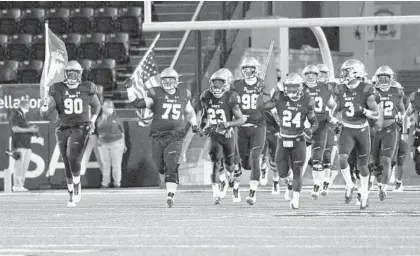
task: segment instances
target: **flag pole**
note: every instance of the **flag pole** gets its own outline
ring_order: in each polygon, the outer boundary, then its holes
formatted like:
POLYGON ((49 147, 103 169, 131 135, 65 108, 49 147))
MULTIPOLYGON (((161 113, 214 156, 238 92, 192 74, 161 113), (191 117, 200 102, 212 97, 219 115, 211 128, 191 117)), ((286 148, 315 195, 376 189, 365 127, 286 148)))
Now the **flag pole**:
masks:
POLYGON ((134 77, 133 76, 142 65, 144 61, 145 61, 147 57, 155 46, 155 45, 160 37, 160 33, 158 33, 154 39, 152 43, 149 47, 145 54, 143 56, 139 64, 134 71, 132 76, 130 77, 134 77))
MULTIPOLYGON (((45 70, 49 70, 49 64, 51 64, 47 61, 45 61, 49 59, 49 53, 50 55, 49 48, 49 28, 48 21, 46 21, 45 24, 45 55, 44 64, 45 65, 47 65, 47 69, 43 68, 45 70)), ((47 84, 43 84, 44 85, 40 85, 43 89, 43 93, 44 94, 40 95, 44 100, 48 95, 48 91, 46 90, 47 84)), ((44 79, 44 83, 46 82, 46 79, 44 79)), ((47 75, 46 73, 45 75, 47 75)))

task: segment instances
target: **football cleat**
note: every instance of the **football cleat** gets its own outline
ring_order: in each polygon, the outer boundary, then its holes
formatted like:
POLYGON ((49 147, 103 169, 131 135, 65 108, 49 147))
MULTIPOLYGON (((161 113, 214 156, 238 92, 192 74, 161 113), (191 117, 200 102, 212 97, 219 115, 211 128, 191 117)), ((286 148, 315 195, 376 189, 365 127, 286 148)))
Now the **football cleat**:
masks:
POLYGON ((288 184, 287 186, 287 190, 285 192, 284 197, 286 201, 291 201, 293 197, 293 189, 291 184, 288 184))
POLYGON ((369 205, 368 200, 368 198, 364 199, 361 199, 360 210, 366 210, 369 205))
POLYGON ((267 185, 268 180, 268 176, 266 170, 267 169, 262 169, 261 171, 260 180, 260 184, 263 186, 267 185))
POLYGON ((227 171, 228 186, 231 188, 235 187, 234 186, 235 181, 235 177, 234 176, 232 171, 232 173, 228 172, 227 171))
POLYGON ((250 189, 249 194, 246 199, 246 202, 250 205, 254 205, 256 201, 256 192, 255 190, 251 190, 250 189))
POLYGON ((319 193, 323 196, 327 196, 329 192, 329 183, 327 182, 323 182, 323 186, 321 192, 319 193))
POLYGON ((395 167, 393 168, 392 169, 390 177, 389 184, 394 184, 396 182, 395 177, 395 167))
POLYGON ((241 198, 239 190, 239 187, 238 189, 234 189, 232 190, 233 194, 232 193, 233 203, 239 203, 241 202, 241 198))
POLYGON ((272 193, 270 194, 275 195, 281 194, 280 193, 279 182, 277 181, 273 181, 272 193))
POLYGON ((74 194, 73 191, 68 191, 69 195, 69 199, 67 203, 67 207, 76 207, 76 204, 73 199, 74 198, 74 194))
POLYGON ((311 193, 312 198, 313 200, 317 200, 319 197, 320 192, 319 189, 320 191, 320 186, 318 185, 314 185, 313 190, 311 193))
POLYGON ((167 204, 167 206, 168 208, 172 208, 174 203, 174 193, 169 192, 166 200, 167 204))
POLYGON ((384 201, 386 199, 387 195, 387 193, 384 189, 380 188, 378 194, 380 201, 384 201))
POLYGON ((219 195, 220 199, 224 199, 226 197, 227 189, 228 185, 226 181, 222 181, 219 186, 220 190, 219 195))
POLYGON ((221 198, 218 196, 214 197, 213 196, 214 205, 219 205, 221 201, 221 198))
POLYGON ((394 187, 393 192, 403 192, 403 187, 401 182, 396 182, 395 189, 394 187))
POLYGON ((293 198, 290 202, 290 207, 295 210, 298 209, 299 209, 299 197, 297 196, 298 197, 293 197, 293 198))
POLYGON ((81 200, 81 182, 77 183, 79 184, 74 183, 74 193, 73 200, 75 203, 79 203, 81 200))
POLYGON ((345 191, 345 203, 349 203, 351 202, 353 193, 355 189, 355 187, 353 187, 349 189, 346 188, 345 191))

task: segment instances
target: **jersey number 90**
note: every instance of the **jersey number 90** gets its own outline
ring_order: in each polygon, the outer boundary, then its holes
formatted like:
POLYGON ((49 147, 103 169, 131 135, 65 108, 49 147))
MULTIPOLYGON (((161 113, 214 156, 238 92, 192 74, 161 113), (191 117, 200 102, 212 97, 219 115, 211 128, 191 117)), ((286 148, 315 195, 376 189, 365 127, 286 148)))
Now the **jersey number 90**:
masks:
POLYGON ((64 108, 65 106, 64 113, 66 114, 70 114, 68 115, 75 114, 82 114, 83 112, 83 100, 80 98, 66 98, 64 101, 64 108))

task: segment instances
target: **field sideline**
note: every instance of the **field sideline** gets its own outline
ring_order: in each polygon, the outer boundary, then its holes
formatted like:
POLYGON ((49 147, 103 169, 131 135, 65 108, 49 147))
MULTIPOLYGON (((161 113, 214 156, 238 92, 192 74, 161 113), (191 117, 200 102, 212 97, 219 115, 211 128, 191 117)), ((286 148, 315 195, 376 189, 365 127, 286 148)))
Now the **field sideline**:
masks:
MULTIPOLYGON (((54 191, 42 191, 14 194, 0 193, 0 255, 186 255, 342 255, 420 255, 420 186, 409 186, 404 193, 389 192, 387 200, 380 203, 375 191, 371 193, 370 206, 367 211, 360 211, 354 200, 349 204, 344 204, 343 189, 333 189, 329 196, 316 201, 310 200, 310 187, 305 187, 301 196, 301 209, 292 211, 283 199, 283 192, 280 197, 271 195, 267 186, 257 193, 257 205, 249 206, 244 202, 237 204, 231 203, 231 191, 219 207, 212 204, 210 186, 203 188, 183 188, 177 195, 174 208, 168 209, 165 205, 165 191, 156 189, 84 190, 82 201, 76 208, 66 208, 67 195, 64 190, 54 191)), ((241 196, 245 198, 247 188, 243 186, 241 196)))

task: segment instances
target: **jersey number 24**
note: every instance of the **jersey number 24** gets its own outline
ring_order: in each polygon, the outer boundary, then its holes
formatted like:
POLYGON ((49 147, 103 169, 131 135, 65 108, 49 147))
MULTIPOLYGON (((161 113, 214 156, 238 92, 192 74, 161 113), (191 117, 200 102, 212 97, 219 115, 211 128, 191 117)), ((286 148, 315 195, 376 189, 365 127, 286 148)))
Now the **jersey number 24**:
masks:
POLYGON ((296 129, 301 127, 301 112, 297 112, 294 116, 291 110, 284 110, 283 113, 283 127, 292 127, 292 123, 296 129))

